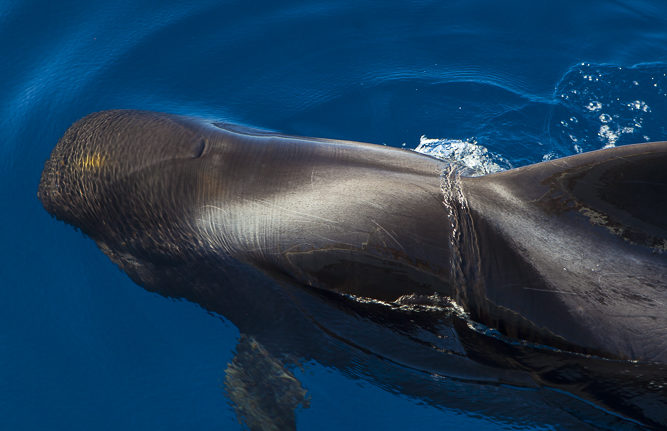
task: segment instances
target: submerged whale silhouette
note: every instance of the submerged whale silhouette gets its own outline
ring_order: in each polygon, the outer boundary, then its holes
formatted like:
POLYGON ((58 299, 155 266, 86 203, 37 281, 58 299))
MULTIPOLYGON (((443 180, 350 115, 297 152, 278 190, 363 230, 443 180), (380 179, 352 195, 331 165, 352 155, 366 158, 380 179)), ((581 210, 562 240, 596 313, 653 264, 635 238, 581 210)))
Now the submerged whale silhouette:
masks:
MULTIPOLYGON (((48 213, 79 228, 139 285, 167 296, 187 298, 230 319, 250 340, 238 348, 243 357, 262 356, 278 363, 287 355, 317 360, 370 379, 432 402, 510 419, 518 413, 497 405, 498 392, 509 391, 535 408, 536 421, 563 423, 593 414, 575 400, 580 397, 614 414, 611 426, 666 426, 667 413, 667 142, 646 143, 596 151, 475 178, 461 177, 450 163, 412 152, 363 143, 287 136, 241 127, 158 113, 118 110, 91 114, 70 127, 47 160, 37 194, 48 213), (491 394, 485 407, 473 405, 451 386, 472 382, 491 394), (577 403, 563 414, 550 411, 544 403, 555 396, 560 406, 577 403), (531 387, 538 395, 519 395, 506 387, 531 387), (437 383, 432 376, 444 376, 458 383, 437 383), (577 397, 571 398, 542 388, 554 388, 577 397)), ((262 423, 261 412, 239 409, 247 423, 262 423)), ((250 362, 240 360, 230 368, 239 372, 250 362)), ((293 427, 293 412, 281 426, 293 427)))

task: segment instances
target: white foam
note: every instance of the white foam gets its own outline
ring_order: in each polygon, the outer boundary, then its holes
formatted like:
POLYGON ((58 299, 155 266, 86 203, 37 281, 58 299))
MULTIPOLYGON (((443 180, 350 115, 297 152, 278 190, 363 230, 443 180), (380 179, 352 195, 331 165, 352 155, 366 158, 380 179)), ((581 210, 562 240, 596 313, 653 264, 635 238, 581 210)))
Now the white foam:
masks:
POLYGON ((434 139, 421 136, 419 145, 414 150, 414 151, 435 157, 442 160, 460 164, 465 170, 464 174, 468 176, 479 176, 502 171, 511 168, 510 162, 501 156, 489 152, 487 148, 479 144, 473 139, 464 141, 457 139, 434 139))

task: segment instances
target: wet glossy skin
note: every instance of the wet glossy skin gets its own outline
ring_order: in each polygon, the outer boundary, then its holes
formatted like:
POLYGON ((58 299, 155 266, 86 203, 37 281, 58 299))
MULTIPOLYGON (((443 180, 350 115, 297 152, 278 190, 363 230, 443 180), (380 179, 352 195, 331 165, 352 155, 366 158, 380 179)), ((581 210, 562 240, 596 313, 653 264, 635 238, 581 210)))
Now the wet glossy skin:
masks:
POLYGON ((253 136, 182 118, 127 111, 94 114, 72 128, 60 142, 46 168, 39 194, 46 208, 57 217, 80 228, 114 256, 128 272, 136 272, 140 280, 146 264, 205 259, 233 261, 293 279, 297 283, 333 291, 393 300, 408 292, 447 294, 449 267, 448 227, 432 222, 446 218, 440 191, 441 162, 409 152, 355 143, 264 135, 253 136), (110 129, 122 130, 122 134, 104 133, 110 129))
POLYGON ((550 333, 557 338, 545 344, 559 345, 558 339, 596 354, 667 363, 667 143, 650 143, 594 152, 513 170, 497 175, 465 180, 462 187, 475 221, 475 241, 479 246, 477 260, 482 264, 468 277, 477 280, 478 287, 468 300, 469 308, 476 311, 478 318, 494 327, 505 326, 507 334, 544 343, 550 333), (520 318, 531 322, 526 325, 506 323, 520 318))
MULTIPOLYGON (((457 178, 443 162, 408 151, 351 142, 283 136, 167 115, 134 111, 109 111, 91 115, 72 126, 55 148, 44 170, 38 194, 48 212, 79 228, 140 285, 165 295, 185 297, 221 314, 274 351, 294 353, 342 368, 360 363, 352 357, 362 351, 409 368, 479 382, 531 387, 544 384, 562 389, 650 423, 663 423, 667 402, 662 390, 667 359, 667 256, 665 238, 667 143, 642 144, 580 155, 479 178, 457 178), (634 404, 642 397, 651 399, 651 410, 634 404), (621 359, 612 362, 567 352, 621 359), (486 328, 499 331, 499 337, 480 335, 486 328), (638 359, 644 366, 621 360, 638 359)), ((403 392, 423 396, 425 382, 415 386, 394 370, 390 379, 403 392)), ((439 402, 474 410, 481 408, 458 397, 439 402)), ((363 373, 383 381, 380 364, 363 373)))

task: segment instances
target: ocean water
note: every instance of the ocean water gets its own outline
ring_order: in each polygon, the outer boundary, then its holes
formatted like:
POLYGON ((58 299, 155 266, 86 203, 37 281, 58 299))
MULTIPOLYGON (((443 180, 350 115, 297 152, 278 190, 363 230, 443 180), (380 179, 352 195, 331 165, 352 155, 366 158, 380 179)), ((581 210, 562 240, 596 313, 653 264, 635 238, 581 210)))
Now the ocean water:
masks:
MULTIPOLYGON (((224 389, 224 371, 233 356, 239 334, 234 325, 194 304, 149 293, 123 275, 86 237, 48 216, 35 196, 41 170, 57 140, 74 121, 90 112, 114 108, 134 108, 183 114, 272 129, 289 134, 358 140, 461 157, 471 153, 504 169, 606 147, 667 138, 667 3, 658 1, 378 1, 337 2, 324 0, 265 2, 215 1, 183 2, 57 2, 0 0, 0 159, 2 212, 0 222, 0 430, 56 429, 176 429, 241 429, 224 389)), ((310 361, 293 370, 310 395, 310 406, 296 412, 299 430, 373 429, 544 429, 605 427, 605 420, 562 423, 557 417, 543 422, 508 420, 455 406, 439 405, 395 391, 376 382, 310 361)))

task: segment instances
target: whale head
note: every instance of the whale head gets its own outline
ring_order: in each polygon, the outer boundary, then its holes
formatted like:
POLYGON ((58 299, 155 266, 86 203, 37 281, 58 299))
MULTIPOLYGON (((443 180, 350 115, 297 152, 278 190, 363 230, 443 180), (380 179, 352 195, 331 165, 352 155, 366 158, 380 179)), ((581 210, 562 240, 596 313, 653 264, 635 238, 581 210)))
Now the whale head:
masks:
POLYGON ((408 285, 429 294, 447 284, 449 273, 448 229, 439 222, 448 216, 441 199, 441 161, 403 150, 354 142, 292 137, 167 114, 118 110, 91 114, 71 126, 57 144, 45 166, 37 195, 49 213, 86 233, 116 263, 142 285, 186 262, 218 260, 221 268, 240 261, 278 277, 287 277, 299 284, 383 299, 397 299, 408 285))

